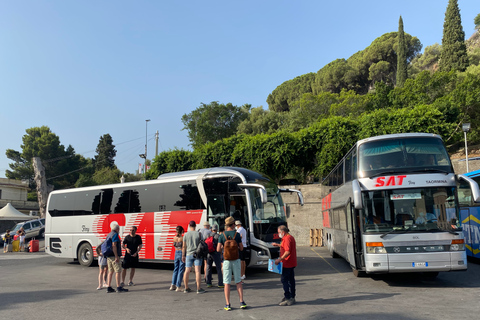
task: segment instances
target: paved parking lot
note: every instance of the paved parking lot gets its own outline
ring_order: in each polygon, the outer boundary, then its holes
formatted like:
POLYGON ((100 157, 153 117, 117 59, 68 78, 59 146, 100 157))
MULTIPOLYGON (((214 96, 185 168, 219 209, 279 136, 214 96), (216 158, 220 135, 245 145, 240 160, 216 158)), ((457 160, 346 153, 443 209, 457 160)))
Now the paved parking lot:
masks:
MULTIPOLYGON (((224 300, 223 289, 212 288, 202 295, 194 293, 187 294, 167 291, 171 282, 172 264, 142 264, 135 277, 136 287, 130 287, 130 292, 107 294, 104 290, 96 292, 98 267, 85 268, 70 260, 58 259, 42 253, 18 253, 0 254, 0 315, 4 318, 45 319, 189 319, 197 318, 230 319, 407 319, 475 319, 478 315, 480 295, 480 264, 470 263, 467 272, 441 273, 436 280, 427 280, 415 275, 389 275, 359 278, 355 278, 344 259, 331 259, 324 248, 299 247, 298 251, 299 265, 296 270, 297 290, 297 304, 289 307, 281 307, 277 305, 283 294, 279 276, 262 269, 254 268, 247 270, 247 279, 245 285, 245 300, 250 307, 245 310, 238 309, 238 300, 236 292, 232 292, 232 312, 223 311, 224 300)), ((190 282, 193 288, 193 273, 190 282)))

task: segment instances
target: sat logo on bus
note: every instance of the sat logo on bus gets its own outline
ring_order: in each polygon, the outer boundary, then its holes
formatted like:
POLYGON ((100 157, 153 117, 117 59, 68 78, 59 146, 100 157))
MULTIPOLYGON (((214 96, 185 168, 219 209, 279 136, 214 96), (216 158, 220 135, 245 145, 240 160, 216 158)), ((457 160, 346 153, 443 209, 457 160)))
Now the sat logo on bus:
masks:
POLYGON ((376 182, 375 187, 392 186, 398 186, 402 185, 404 180, 407 176, 405 175, 401 175, 397 176, 391 176, 387 178, 388 177, 379 177, 375 180, 376 182))

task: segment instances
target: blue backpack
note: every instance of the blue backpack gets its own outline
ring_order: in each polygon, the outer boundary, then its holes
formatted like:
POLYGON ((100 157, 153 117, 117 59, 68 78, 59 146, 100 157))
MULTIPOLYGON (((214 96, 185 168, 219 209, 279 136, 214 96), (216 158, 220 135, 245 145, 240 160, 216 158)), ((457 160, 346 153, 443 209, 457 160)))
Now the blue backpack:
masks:
POLYGON ((102 255, 105 257, 114 256, 112 241, 112 233, 110 233, 107 237, 105 241, 102 243, 101 248, 102 255))

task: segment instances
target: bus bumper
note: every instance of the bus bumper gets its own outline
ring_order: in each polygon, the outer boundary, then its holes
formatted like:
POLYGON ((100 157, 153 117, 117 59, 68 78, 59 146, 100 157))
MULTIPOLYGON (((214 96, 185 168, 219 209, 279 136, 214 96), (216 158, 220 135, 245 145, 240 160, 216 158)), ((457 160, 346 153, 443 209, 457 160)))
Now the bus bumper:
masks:
POLYGON ((467 266, 466 251, 456 251, 454 252, 428 253, 410 254, 367 254, 365 257, 366 273, 381 273, 420 272, 456 271, 466 270, 467 266))

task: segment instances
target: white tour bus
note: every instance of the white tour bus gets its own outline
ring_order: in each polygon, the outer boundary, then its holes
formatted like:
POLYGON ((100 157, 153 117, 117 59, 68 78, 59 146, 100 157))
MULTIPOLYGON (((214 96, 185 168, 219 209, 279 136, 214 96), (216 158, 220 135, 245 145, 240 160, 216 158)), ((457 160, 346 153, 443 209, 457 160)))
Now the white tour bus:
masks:
POLYGON ((140 259, 147 262, 164 261, 174 261, 173 239, 176 227, 180 225, 187 229, 189 221, 194 220, 197 224, 197 229, 202 227, 204 221, 208 220, 211 225, 216 224, 223 231, 225 218, 231 216, 241 221, 247 232, 247 250, 246 261, 251 265, 266 265, 269 258, 276 258, 279 254, 278 248, 269 245, 273 241, 278 240, 277 227, 286 223, 285 209, 280 192, 297 192, 302 205, 303 197, 299 191, 291 189, 280 189, 269 179, 263 175, 243 168, 223 167, 164 174, 154 180, 53 191, 50 195, 47 203, 45 247, 46 252, 56 257, 79 259, 79 263, 85 266, 91 265, 96 255, 95 249, 106 237, 110 230, 110 222, 117 221, 120 226, 120 235, 122 240, 133 225, 138 227, 137 232, 143 239, 143 248, 139 254, 140 259))
POLYGON ((434 134, 416 133, 377 136, 358 141, 355 145, 324 180, 322 188, 325 192, 322 201, 324 239, 332 256, 342 256, 350 263, 355 276, 366 273, 424 272, 428 277, 436 277, 439 271, 467 270, 467 263, 463 233, 461 227, 457 187, 461 179, 469 185, 475 202, 480 201, 480 191, 476 182, 462 175, 455 175, 446 149, 440 136, 434 134))

